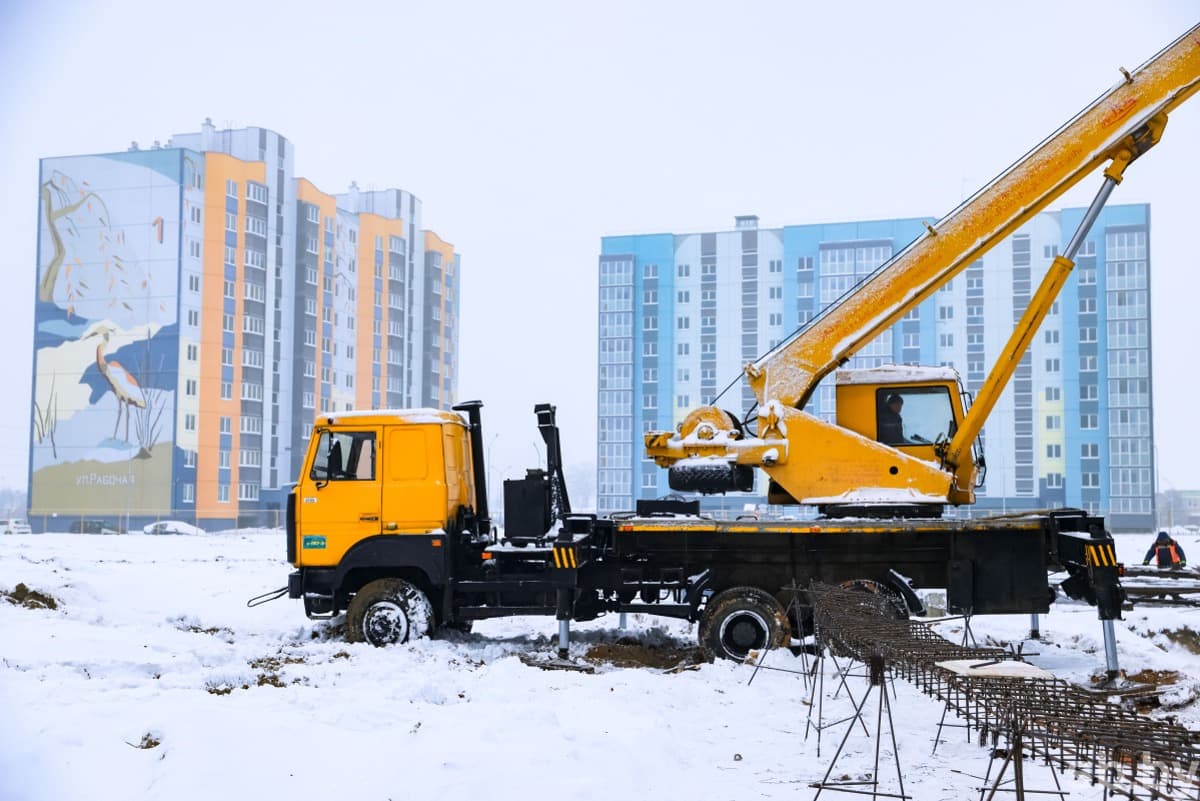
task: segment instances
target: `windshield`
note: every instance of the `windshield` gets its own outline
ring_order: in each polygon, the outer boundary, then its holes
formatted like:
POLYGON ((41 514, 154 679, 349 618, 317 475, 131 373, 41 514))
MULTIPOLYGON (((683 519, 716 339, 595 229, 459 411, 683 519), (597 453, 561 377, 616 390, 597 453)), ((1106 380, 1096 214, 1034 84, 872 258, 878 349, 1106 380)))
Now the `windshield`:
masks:
POLYGON ((877 439, 881 442, 892 445, 927 445, 948 437, 954 425, 950 394, 946 387, 890 387, 877 390, 876 406, 877 412, 877 439))

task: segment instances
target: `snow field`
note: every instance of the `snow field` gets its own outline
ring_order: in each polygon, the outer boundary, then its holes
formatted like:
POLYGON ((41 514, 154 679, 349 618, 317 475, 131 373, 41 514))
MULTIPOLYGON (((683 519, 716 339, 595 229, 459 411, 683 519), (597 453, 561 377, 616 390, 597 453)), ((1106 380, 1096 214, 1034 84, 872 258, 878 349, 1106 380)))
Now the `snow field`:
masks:
MULTIPOLYGON (((333 623, 308 621, 299 603, 284 599, 249 610, 246 599, 286 582, 281 533, 244 531, 194 537, 39 535, 0 538, 0 593, 23 583, 58 600, 57 611, 0 603, 0 800, 11 801, 62 799, 257 799, 261 797, 387 799, 522 799, 543 794, 607 801, 625 792, 707 799, 811 798, 845 730, 844 724, 825 729, 818 758, 815 733, 804 739, 808 693, 799 674, 761 670, 748 687, 751 667, 723 662, 677 672, 598 665, 596 674, 539 670, 521 663, 519 654, 552 652, 556 627, 552 618, 518 618, 480 623, 471 635, 449 634, 386 650, 344 643, 333 623)), ((974 791, 988 758, 960 729, 948 729, 935 756, 929 753, 942 707, 899 681, 892 704, 906 791, 920 799, 958 799, 974 791)), ((1200 717, 1189 704, 1200 680, 1200 657, 1158 632, 1200 627, 1197 609, 1149 608, 1128 612, 1118 628, 1122 666, 1131 673, 1146 669, 1178 671, 1181 678, 1169 697, 1181 722, 1196 727, 1200 717)), ((1084 681, 1104 668, 1101 632, 1093 608, 1061 601, 1042 621, 1043 642, 1026 644, 1034 662, 1069 680, 1084 681)), ((687 648, 696 642, 693 625, 633 615, 627 633, 617 630, 615 616, 573 627, 572 657, 583 658, 590 647, 632 636, 647 644, 687 648)), ((979 640, 1018 641, 1028 633, 1028 616, 977 618, 972 626, 979 640)), ((875 741, 853 733, 833 775, 861 778, 870 771, 875 741)), ((1117 537, 1119 558, 1139 565, 1150 536, 1117 537)), ((825 723, 848 715, 847 698, 829 699, 835 682, 826 681, 825 723)), ((880 781, 894 788, 895 770, 886 738, 880 781)), ((780 653, 768 655, 769 666, 798 670, 801 661, 780 653)), ((1100 798, 1100 789, 1069 781, 1074 798, 1100 798)), ((1043 768, 1029 768, 1032 788, 1051 784, 1043 768)), ((878 697, 872 694, 866 719, 873 728, 878 697)), ((956 640, 962 631, 947 623, 945 635, 956 640)), ((851 690, 860 698, 864 680, 854 679, 851 690)))

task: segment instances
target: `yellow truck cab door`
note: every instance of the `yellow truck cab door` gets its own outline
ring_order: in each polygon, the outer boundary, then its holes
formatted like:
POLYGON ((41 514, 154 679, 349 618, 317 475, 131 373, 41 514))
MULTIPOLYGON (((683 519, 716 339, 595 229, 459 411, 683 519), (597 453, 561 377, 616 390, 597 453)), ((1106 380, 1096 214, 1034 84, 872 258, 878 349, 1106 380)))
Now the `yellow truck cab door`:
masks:
POLYGON ((303 535, 299 544, 300 563, 308 566, 336 565, 349 548, 361 540, 381 533, 381 511, 380 428, 373 426, 318 429, 308 474, 302 477, 298 490, 298 516, 302 522, 303 535))

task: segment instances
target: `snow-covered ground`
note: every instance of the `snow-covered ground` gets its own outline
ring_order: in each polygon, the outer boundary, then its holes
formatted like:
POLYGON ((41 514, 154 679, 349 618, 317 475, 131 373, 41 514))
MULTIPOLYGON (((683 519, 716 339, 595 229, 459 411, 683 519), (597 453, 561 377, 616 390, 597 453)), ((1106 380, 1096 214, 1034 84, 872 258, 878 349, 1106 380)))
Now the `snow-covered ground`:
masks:
MULTIPOLYGON (((556 627, 549 617, 488 621, 469 635, 454 634, 386 650, 344 643, 333 624, 307 621, 298 602, 284 599, 250 610, 247 598, 285 584, 282 535, 277 532, 233 532, 200 536, 110 536, 55 534, 0 537, 0 594, 22 584, 56 599, 56 610, 0 602, 0 800, 5 801, 68 799, 207 801, 214 799, 522 799, 538 796, 610 800, 625 795, 701 799, 812 798, 808 783, 822 777, 845 726, 825 729, 819 758, 814 734, 805 739, 809 692, 795 672, 761 671, 723 661, 677 672, 600 663, 595 674, 540 670, 521 663, 519 654, 551 652, 556 627)), ((954 728, 934 756, 929 753, 942 707, 900 682, 893 706, 906 792, 918 799, 958 799, 975 794, 988 755, 954 728)), ((1122 668, 1178 671, 1181 677, 1169 699, 1181 723, 1200 729, 1200 710, 1190 703, 1200 685, 1200 657, 1161 632, 1200 631, 1200 609, 1150 608, 1129 612, 1118 627, 1122 668)), ((1043 638, 1031 660, 1068 680, 1085 682, 1104 665, 1100 626, 1089 606, 1061 602, 1042 620, 1043 638)), ((634 616, 622 633, 614 617, 574 627, 574 658, 629 636, 655 647, 691 648, 696 634, 689 624, 634 616)), ((1001 642, 1018 641, 1028 632, 1028 616, 976 619, 976 636, 1001 642)), ((874 741, 853 734, 834 775, 860 777, 870 770, 874 741)), ((1151 536, 1118 536, 1121 560, 1139 565, 1151 536)), ((824 702, 825 723, 846 716, 845 696, 824 702)), ((1099 798, 1102 790, 1067 780, 1073 798, 1099 798)), ((895 788, 895 769, 884 748, 883 787, 895 788)), ((1049 786, 1045 768, 1030 768, 1028 787, 1049 786)), ((776 652, 767 664, 798 669, 800 660, 776 652)), ((1181 535, 1181 542, 1200 560, 1200 538, 1181 535)))

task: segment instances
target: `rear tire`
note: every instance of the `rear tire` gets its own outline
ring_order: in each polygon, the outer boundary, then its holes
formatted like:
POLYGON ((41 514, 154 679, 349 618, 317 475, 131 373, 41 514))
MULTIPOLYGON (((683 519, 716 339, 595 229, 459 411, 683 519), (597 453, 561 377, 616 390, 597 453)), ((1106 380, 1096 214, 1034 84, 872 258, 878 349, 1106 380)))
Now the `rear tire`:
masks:
POLYGON ((751 587, 736 587, 718 593, 708 600, 699 630, 700 645, 714 657, 743 661, 753 651, 786 645, 791 634, 784 607, 778 600, 765 591, 751 587))
POLYGON ((401 579, 389 578, 369 582, 357 592, 348 606, 346 616, 346 638, 350 643, 365 642, 378 647, 400 644, 425 636, 433 627, 433 610, 425 594, 410 582, 401 579))

